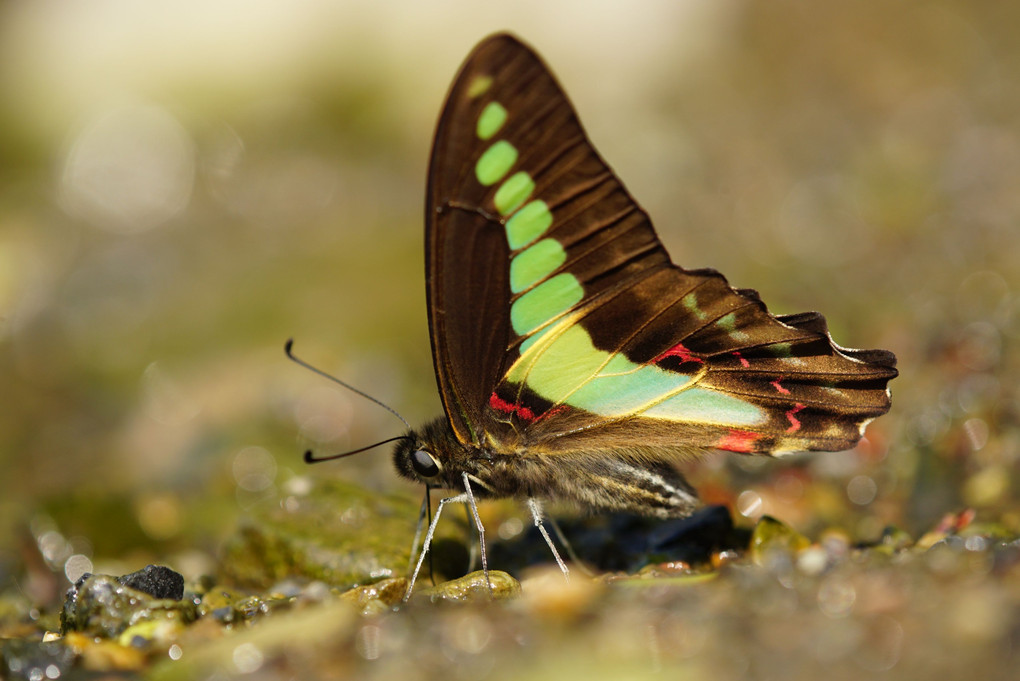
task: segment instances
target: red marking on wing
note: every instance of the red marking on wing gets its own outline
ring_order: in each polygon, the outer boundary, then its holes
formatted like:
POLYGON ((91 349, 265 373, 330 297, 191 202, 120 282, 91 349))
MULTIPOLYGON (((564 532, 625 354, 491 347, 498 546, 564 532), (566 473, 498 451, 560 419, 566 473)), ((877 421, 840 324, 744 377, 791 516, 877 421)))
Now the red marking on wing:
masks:
POLYGON ((535 413, 528 407, 508 402, 499 397, 494 391, 490 396, 489 403, 490 407, 498 411, 509 414, 515 414, 524 420, 531 421, 535 419, 535 413))
POLYGON ((786 416, 792 425, 785 431, 788 433, 792 433, 798 431, 801 426, 801 421, 793 415, 805 408, 805 405, 797 403, 793 408, 786 412, 786 416))
POLYGON ((703 359, 695 356, 681 343, 679 343, 652 360, 652 363, 657 363, 669 357, 673 356, 680 357, 681 363, 690 362, 704 363, 703 359))
POLYGON ((758 434, 750 431, 746 431, 731 429, 728 433, 719 440, 714 446, 719 449, 742 453, 747 453, 752 452, 755 441, 759 438, 758 434))
POLYGON ((749 368, 750 364, 748 360, 742 357, 741 353, 736 351, 731 354, 736 356, 744 368, 749 368))
POLYGON ((773 380, 770 384, 777 389, 776 390, 782 394, 786 395, 790 394, 790 390, 786 389, 781 385, 778 379, 774 381, 773 380))
POLYGON ((566 404, 561 404, 539 415, 535 420, 537 422, 546 419, 563 412, 567 411, 569 408, 566 404))

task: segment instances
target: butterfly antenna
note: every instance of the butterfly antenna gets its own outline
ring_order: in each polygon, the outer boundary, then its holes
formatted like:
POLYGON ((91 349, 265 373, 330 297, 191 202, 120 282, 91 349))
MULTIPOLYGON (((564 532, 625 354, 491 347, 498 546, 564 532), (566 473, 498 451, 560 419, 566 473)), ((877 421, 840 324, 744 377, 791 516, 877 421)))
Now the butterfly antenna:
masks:
MULTIPOLYGON (((292 351, 293 339, 288 339, 285 345, 285 352, 288 358, 303 367, 361 396, 382 407, 398 418, 407 427, 408 431, 412 429, 411 425, 395 410, 381 401, 341 380, 308 363, 294 355, 292 351)), ((362 451, 393 440, 388 440, 353 452, 349 452, 342 455, 320 459, 316 459, 316 461, 333 459, 362 451)), ((306 453, 306 461, 308 460, 306 453)))
POLYGON ((373 448, 399 440, 409 439, 408 435, 402 435, 391 438, 363 447, 353 450, 341 453, 325 456, 315 456, 311 450, 306 450, 304 454, 304 462, 310 464, 333 460, 349 456, 366 451, 373 448))

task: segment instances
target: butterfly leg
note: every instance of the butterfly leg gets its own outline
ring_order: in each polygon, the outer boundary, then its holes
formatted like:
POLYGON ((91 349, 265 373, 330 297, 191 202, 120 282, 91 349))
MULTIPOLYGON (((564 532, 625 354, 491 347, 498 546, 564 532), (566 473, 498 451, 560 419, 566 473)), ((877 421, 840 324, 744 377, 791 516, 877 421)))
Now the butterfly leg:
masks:
POLYGON ((464 508, 469 526, 469 549, 468 572, 473 572, 478 564, 479 558, 478 543, 474 540, 478 530, 474 526, 474 521, 469 507, 465 504, 464 508))
POLYGON ((440 500, 438 506, 426 533, 423 544, 421 553, 418 558, 416 565, 412 574, 403 600, 407 601, 411 594, 418 575, 430 548, 434 533, 443 509, 447 503, 468 503, 469 498, 467 494, 461 494, 453 497, 444 498, 440 500))
POLYGON ((429 507, 429 502, 430 488, 426 486, 424 495, 419 514, 419 518, 417 524, 415 533, 410 552, 410 563, 408 567, 408 573, 412 570, 415 564, 414 562, 419 548, 425 522, 426 515, 429 507))
POLYGON ((550 549, 565 578, 569 581, 569 569, 561 558, 544 525, 543 520, 543 512, 542 507, 539 501, 532 497, 527 498, 527 505, 532 515, 535 525, 539 530, 550 549))
POLYGON ((478 533, 479 545, 482 567, 488 589, 491 596, 492 588, 487 563, 487 557, 485 543, 484 527, 480 519, 476 502, 471 487, 469 473, 463 472, 463 480, 465 488, 465 495, 459 495, 466 498, 464 501, 469 508, 474 519, 478 533))

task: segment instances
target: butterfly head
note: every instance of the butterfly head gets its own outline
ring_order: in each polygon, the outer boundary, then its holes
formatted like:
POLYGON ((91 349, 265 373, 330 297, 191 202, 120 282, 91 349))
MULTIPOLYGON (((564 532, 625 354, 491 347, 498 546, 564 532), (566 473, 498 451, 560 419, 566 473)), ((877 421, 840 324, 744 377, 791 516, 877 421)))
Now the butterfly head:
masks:
POLYGON ((441 418, 426 425, 418 431, 411 431, 397 442, 393 456, 394 464, 399 474, 408 479, 431 487, 442 488, 455 488, 459 485, 463 466, 457 464, 463 457, 464 449, 457 440, 445 418, 441 418))
POLYGON ((399 473, 409 479, 431 485, 436 482, 443 470, 443 466, 435 454, 431 452, 427 444, 423 443, 418 435, 412 431, 406 438, 400 440, 394 450, 394 463, 399 473))

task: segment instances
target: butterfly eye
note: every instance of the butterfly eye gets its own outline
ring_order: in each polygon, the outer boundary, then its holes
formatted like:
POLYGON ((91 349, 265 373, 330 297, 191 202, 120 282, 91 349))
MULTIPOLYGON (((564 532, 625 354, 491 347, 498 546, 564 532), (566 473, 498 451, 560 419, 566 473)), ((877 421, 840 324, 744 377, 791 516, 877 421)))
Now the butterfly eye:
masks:
POLYGON ((438 475, 440 468, 434 457, 428 452, 419 448, 411 456, 411 462, 414 469, 419 475, 426 478, 430 478, 438 475))

